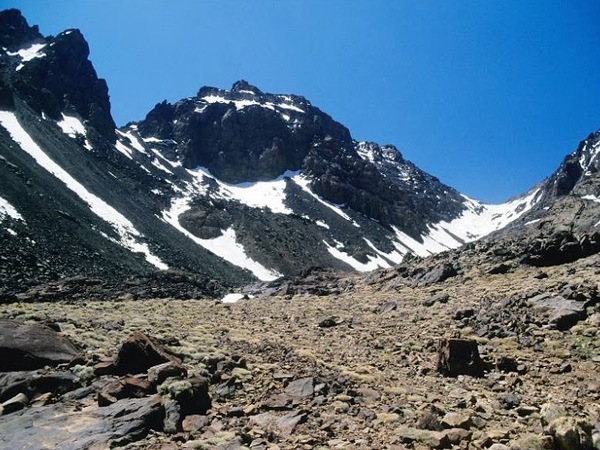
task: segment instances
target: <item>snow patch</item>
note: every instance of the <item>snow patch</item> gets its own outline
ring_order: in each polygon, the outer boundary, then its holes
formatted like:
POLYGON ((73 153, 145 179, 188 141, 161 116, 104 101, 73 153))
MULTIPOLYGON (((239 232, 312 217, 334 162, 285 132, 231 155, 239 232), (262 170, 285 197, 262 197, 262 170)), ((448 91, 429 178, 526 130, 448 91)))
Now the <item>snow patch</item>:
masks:
POLYGON ((381 268, 387 268, 391 265, 380 256, 375 257, 367 256, 369 262, 365 263, 362 263, 340 250, 344 246, 340 243, 336 242, 337 248, 330 245, 326 240, 321 241, 326 245, 328 252, 335 258, 349 265, 354 269, 360 272, 366 272, 381 268))
POLYGON ((160 163, 160 161, 156 158, 154 158, 150 163, 159 169, 169 174, 174 175, 174 173, 169 169, 160 163))
POLYGON ((586 176, 592 175, 588 170, 600 152, 600 141, 597 141, 588 151, 587 146, 588 144, 586 143, 581 152, 581 157, 580 155, 579 162, 580 166, 584 171, 586 176))
POLYGON ((287 214, 291 214, 294 212, 285 205, 286 193, 285 195, 286 178, 291 178, 297 174, 297 172, 287 171, 283 174, 275 179, 270 181, 252 182, 246 182, 238 184, 229 184, 216 179, 207 168, 199 167, 194 170, 186 170, 193 176, 199 180, 201 184, 205 183, 204 178, 213 179, 219 186, 218 196, 222 198, 239 201, 241 203, 253 208, 268 208, 272 213, 287 214))
POLYGON ((232 264, 250 271, 259 279, 263 281, 273 281, 282 275, 274 271, 268 269, 259 263, 253 260, 246 255, 244 247, 240 244, 236 242, 236 235, 234 229, 231 227, 224 231, 221 236, 211 239, 202 239, 196 236, 183 227, 179 222, 179 216, 189 209, 192 198, 189 196, 173 199, 170 210, 163 211, 162 216, 165 221, 197 244, 208 250, 220 258, 224 259, 232 264))
POLYGON ((24 221, 23 216, 18 212, 16 208, 9 203, 6 199, 0 197, 0 222, 7 216, 12 218, 16 220, 24 221))
POLYGON ((254 298, 254 296, 246 294, 236 293, 229 293, 224 296, 221 300, 222 303, 235 303, 243 299, 254 298))
POLYGON ((346 220, 352 223, 353 226, 360 228, 360 225, 353 220, 353 219, 341 210, 342 205, 336 205, 332 203, 326 201, 322 199, 317 195, 313 193, 309 186, 310 180, 298 171, 296 172, 291 172, 293 175, 289 178, 295 183, 303 190, 323 205, 327 207, 337 214, 342 217, 346 220))
POLYGON ((130 149, 118 140, 117 140, 115 144, 115 147, 117 151, 118 151, 130 159, 133 159, 133 153, 131 149, 130 149))
POLYGON ((154 148, 151 148, 151 151, 157 156, 163 160, 174 168, 183 166, 181 165, 183 164, 179 161, 172 161, 167 158, 158 150, 154 148))
POLYGON ((14 141, 42 167, 59 179, 72 191, 87 203, 92 212, 112 226, 120 238, 117 242, 124 247, 135 253, 143 253, 147 261, 159 269, 164 270, 169 268, 159 258, 151 253, 147 243, 140 242, 143 236, 126 217, 104 201, 90 192, 54 161, 39 147, 22 127, 13 113, 5 111, 0 111, 0 123, 9 133, 14 141))
POLYGON ((62 116, 62 120, 57 122, 57 125, 62 129, 63 133, 67 134, 70 138, 75 138, 79 135, 81 135, 85 138, 85 142, 84 147, 89 150, 94 150, 87 138, 87 134, 86 130, 84 126, 78 118, 71 116, 66 116, 63 112, 62 116))
POLYGON ((305 113, 305 111, 291 104, 279 103, 280 104, 276 104, 275 106, 280 108, 290 110, 301 113, 305 113))
POLYGON ((484 204, 463 195, 465 199, 466 210, 462 212, 460 216, 449 222, 443 221, 428 226, 428 231, 425 235, 421 236, 422 242, 410 237, 396 228, 394 230, 399 242, 410 249, 416 255, 424 257, 436 253, 459 247, 465 243, 473 241, 503 228, 520 217, 532 208, 537 202, 541 190, 537 189, 524 196, 499 205, 484 204))
POLYGON ((46 54, 40 51, 47 45, 45 44, 41 44, 37 43, 39 44, 34 44, 27 48, 21 49, 16 52, 7 52, 8 55, 13 56, 19 56, 21 59, 21 63, 17 66, 16 71, 20 71, 24 67, 24 63, 36 58, 40 58, 46 56, 46 54))
MULTIPOLYGON (((261 102, 254 100, 247 99, 237 100, 227 99, 224 97, 216 95, 211 95, 200 98, 200 100, 208 104, 218 103, 229 104, 233 104, 237 110, 241 110, 247 107, 253 106, 257 106, 279 112, 286 121, 290 121, 290 116, 279 111, 279 109, 298 112, 299 113, 305 113, 305 111, 292 104, 283 103, 261 102)), ((195 112, 200 113, 204 112, 206 105, 202 106, 195 107, 195 112)))
POLYGON ((398 248, 392 252, 386 253, 380 250, 367 238, 363 238, 366 243, 376 252, 382 257, 391 261, 396 264, 399 264, 403 259, 406 253, 407 253, 405 249, 402 253, 398 248))
POLYGON ((130 143, 132 148, 143 154, 147 154, 147 153, 144 147, 139 141, 136 136, 129 132, 123 132, 119 130, 116 130, 118 134, 125 138, 129 140, 130 143))
POLYGON ((594 195, 587 195, 580 197, 585 200, 589 200, 594 202, 596 203, 600 203, 600 198, 594 195))

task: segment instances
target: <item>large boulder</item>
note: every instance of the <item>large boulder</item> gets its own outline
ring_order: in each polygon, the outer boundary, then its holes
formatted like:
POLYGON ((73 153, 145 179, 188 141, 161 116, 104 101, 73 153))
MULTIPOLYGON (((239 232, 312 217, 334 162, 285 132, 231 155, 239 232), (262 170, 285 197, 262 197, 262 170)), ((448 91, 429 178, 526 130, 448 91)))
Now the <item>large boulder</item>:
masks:
POLYGON ((116 365, 118 372, 124 374, 135 374, 145 372, 151 367, 168 362, 182 363, 177 357, 168 353, 163 346, 150 337, 140 332, 134 332, 122 345, 117 356, 116 365))
POLYGON ((12 320, 0 319, 0 372, 33 370, 42 368, 46 366, 53 366, 70 361, 78 355, 78 350, 66 337, 46 326, 38 324, 30 324, 12 320))
POLYGON ((480 357, 477 344, 474 340, 449 338, 451 339, 441 339, 439 345, 437 370, 442 374, 448 376, 468 375, 478 377, 483 375, 485 366, 480 357))

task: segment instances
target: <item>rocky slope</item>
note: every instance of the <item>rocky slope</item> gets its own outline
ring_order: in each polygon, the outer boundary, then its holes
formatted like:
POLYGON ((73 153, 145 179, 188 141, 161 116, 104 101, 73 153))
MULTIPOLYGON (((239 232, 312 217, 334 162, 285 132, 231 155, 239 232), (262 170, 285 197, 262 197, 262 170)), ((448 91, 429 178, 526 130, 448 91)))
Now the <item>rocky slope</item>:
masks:
POLYGON ((38 449, 43 444, 59 449, 75 448, 216 449, 303 449, 356 448, 385 449, 582 449, 600 448, 597 368, 600 363, 598 287, 598 255, 543 270, 522 264, 500 272, 497 264, 507 259, 473 248, 462 254, 447 253, 362 277, 312 271, 274 295, 268 293, 230 305, 218 302, 169 300, 90 302, 13 303, 0 308, 0 329, 8 323, 48 324, 73 341, 80 355, 66 367, 0 373, 0 400, 6 412, 0 419, 0 448, 38 449), (470 350, 462 354, 452 348, 467 343, 470 350), (199 400, 191 407, 187 395, 199 400), (154 338, 147 343, 141 332, 154 338))

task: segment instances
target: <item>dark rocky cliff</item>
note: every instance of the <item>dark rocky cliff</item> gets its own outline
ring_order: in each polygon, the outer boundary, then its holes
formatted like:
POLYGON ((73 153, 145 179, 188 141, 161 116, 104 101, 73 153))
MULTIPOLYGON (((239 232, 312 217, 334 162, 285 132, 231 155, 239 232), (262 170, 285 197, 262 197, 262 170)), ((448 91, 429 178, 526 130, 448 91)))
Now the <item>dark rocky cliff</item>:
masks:
POLYGON ((3 58, 2 71, 2 103, 10 105, 10 95, 16 94, 37 112, 59 121, 62 113, 77 114, 104 137, 110 141, 115 142, 115 125, 110 112, 110 103, 106 81, 98 77, 94 68, 89 59, 89 46, 78 29, 68 30, 55 37, 50 36, 45 38, 39 34, 37 27, 29 27, 26 21, 17 10, 0 11, 0 22, 2 30, 7 30, 0 34, 0 46, 7 58, 3 58), (17 52, 21 50, 31 48, 32 44, 40 46, 37 56, 25 61, 17 52))

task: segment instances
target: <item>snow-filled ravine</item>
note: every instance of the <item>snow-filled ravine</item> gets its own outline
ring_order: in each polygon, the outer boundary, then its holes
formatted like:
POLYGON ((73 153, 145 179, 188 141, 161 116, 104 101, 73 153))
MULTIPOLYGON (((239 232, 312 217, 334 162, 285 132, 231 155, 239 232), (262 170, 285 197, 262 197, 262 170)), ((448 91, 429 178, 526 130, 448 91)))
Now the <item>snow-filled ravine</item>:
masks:
POLYGON ((426 256, 459 247, 464 244, 478 239, 503 228, 520 217, 532 208, 537 202, 540 196, 540 189, 535 189, 524 196, 501 204, 484 204, 464 196, 466 209, 460 216, 449 222, 443 221, 430 225, 426 234, 422 236, 423 242, 419 242, 411 238, 399 230, 395 229, 398 240, 415 254, 419 256, 426 256))
POLYGON ((16 117, 12 112, 0 111, 0 123, 9 133, 14 141, 42 167, 64 183, 67 187, 81 198, 89 207, 92 212, 112 226, 119 236, 117 243, 135 253, 142 253, 147 261, 159 269, 165 270, 169 267, 150 251, 147 243, 142 242, 143 236, 127 218, 103 200, 90 192, 80 183, 54 161, 38 146, 21 125, 16 117))

